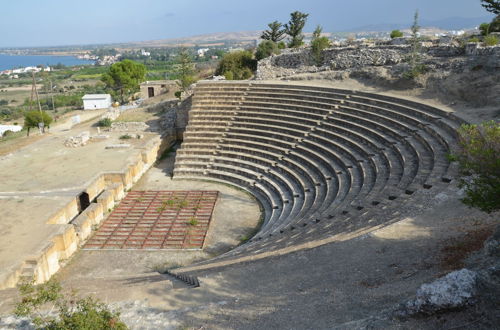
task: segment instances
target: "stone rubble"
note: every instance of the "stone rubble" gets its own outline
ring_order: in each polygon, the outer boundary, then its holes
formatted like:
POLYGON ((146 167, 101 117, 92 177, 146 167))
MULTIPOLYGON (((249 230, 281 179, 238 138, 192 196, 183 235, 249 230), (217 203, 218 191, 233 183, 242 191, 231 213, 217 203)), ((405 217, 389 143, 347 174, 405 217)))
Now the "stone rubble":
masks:
POLYGON ((110 131, 115 132, 141 132, 146 131, 149 127, 146 123, 142 122, 113 122, 110 127, 110 131))
POLYGON ((90 135, 88 131, 86 131, 76 136, 72 136, 68 138, 64 141, 64 145, 67 147, 74 148, 84 146, 87 144, 90 139, 90 135))

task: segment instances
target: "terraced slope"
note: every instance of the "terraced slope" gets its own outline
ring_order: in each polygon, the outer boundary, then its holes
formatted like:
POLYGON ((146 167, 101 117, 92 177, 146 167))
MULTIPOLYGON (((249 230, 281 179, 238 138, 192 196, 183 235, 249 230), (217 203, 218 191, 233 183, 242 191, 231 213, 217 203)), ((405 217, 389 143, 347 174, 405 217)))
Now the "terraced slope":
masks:
POLYGON ((453 179, 456 169, 447 159, 447 155, 455 143, 456 130, 462 122, 451 113, 408 100, 365 92, 275 83, 223 82, 202 82, 196 87, 189 122, 181 147, 177 152, 174 174, 175 179, 207 179, 232 184, 252 193, 261 203, 264 213, 264 222, 256 236, 238 248, 217 258, 223 260, 269 251, 322 239, 341 233, 356 233, 385 224, 403 207, 419 203, 412 195, 417 189, 431 189, 436 194, 453 179))

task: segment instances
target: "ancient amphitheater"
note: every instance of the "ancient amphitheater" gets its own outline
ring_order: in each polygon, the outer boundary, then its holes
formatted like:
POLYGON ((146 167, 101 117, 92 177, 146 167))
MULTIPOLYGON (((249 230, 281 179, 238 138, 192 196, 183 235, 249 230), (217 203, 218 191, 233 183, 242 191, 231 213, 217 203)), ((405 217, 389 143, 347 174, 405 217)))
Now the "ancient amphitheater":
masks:
MULTIPOLYGON (((261 223, 254 235, 229 251, 179 267, 171 267, 139 277, 125 276, 117 280, 101 277, 82 255, 70 263, 63 279, 85 291, 93 292, 121 308, 125 319, 135 328, 149 328, 296 329, 433 328, 438 325, 414 320, 401 324, 390 319, 395 306, 411 297, 420 285, 442 275, 437 254, 451 233, 462 230, 485 216, 458 203, 457 164, 450 162, 448 156, 457 142, 457 128, 466 121, 452 112, 404 97, 302 82, 252 80, 237 82, 200 81, 194 89, 182 142, 176 151, 172 179, 163 189, 170 190, 178 181, 196 191, 205 183, 234 187, 253 196, 261 210, 261 223), (87 278, 69 279, 69 274, 87 274, 87 278), (462 219, 461 228, 456 228, 456 219, 462 219)), ((159 144, 156 139, 143 154, 139 165, 133 166, 110 186, 109 198, 118 202, 124 187, 131 187, 152 163, 151 153, 157 152, 159 144)), ((104 264, 115 258, 124 258, 130 265, 147 255, 105 255, 106 251, 85 251, 104 264)), ((226 206, 239 200, 238 196, 224 193, 229 204, 217 203, 218 212, 230 214, 227 228, 244 216, 226 206)), ((87 241, 93 224, 100 222, 104 211, 100 209, 98 218, 77 225, 78 240, 87 241)), ((93 199, 111 178, 102 177, 96 180, 93 199)), ((458 324, 467 324, 467 320, 456 316, 458 324)), ((165 170, 160 176, 170 176, 165 170)))

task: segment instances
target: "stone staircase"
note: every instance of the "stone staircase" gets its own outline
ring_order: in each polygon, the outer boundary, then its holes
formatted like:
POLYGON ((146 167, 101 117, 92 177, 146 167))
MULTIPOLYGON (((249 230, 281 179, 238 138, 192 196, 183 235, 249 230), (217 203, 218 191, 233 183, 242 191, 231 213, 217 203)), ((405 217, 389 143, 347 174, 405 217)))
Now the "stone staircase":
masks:
POLYGON ((173 179, 206 179, 234 185, 253 194, 262 206, 264 213, 264 222, 259 232, 248 243, 214 259, 218 261, 271 251, 326 238, 339 233, 345 233, 382 225, 397 213, 400 206, 417 202, 414 192, 424 189, 436 193, 452 181, 456 171, 456 165, 449 162, 447 156, 456 141, 456 130, 462 122, 452 113, 404 99, 356 91, 319 87, 248 82, 201 82, 195 89, 189 120, 181 147, 177 152, 173 179))

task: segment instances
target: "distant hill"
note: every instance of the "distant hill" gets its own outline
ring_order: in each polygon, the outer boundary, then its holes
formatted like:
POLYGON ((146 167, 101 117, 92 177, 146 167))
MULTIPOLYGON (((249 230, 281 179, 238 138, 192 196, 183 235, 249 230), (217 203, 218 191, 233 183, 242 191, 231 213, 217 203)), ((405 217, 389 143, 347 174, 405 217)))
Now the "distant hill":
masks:
MULTIPOLYGON (((483 16, 481 17, 471 18, 457 17, 453 17, 437 20, 427 20, 423 19, 419 21, 419 25, 423 27, 432 27, 441 29, 446 30, 456 30, 473 28, 484 22, 489 22, 493 18, 490 16, 483 16)), ((405 29, 410 27, 413 22, 410 21, 406 23, 388 23, 374 24, 357 27, 345 30, 341 32, 381 31, 391 31, 397 29, 405 29)))
POLYGON ((261 31, 241 31, 239 32, 225 32, 206 34, 186 37, 155 40, 130 43, 131 45, 148 46, 177 45, 192 45, 199 44, 197 45, 210 44, 231 40, 231 41, 248 42, 253 41, 259 39, 261 31))

